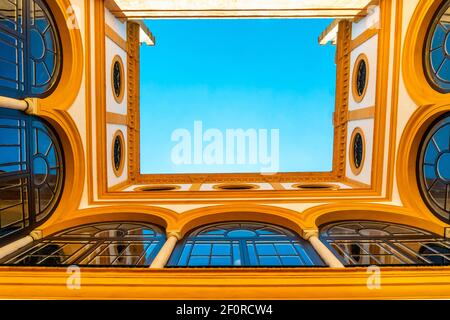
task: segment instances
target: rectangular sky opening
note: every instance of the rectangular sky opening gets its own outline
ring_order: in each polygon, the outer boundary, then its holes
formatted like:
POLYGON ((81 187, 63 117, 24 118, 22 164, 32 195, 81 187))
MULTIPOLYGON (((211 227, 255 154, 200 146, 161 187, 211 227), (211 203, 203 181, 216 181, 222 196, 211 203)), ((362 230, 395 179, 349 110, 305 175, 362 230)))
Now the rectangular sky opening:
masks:
POLYGON ((336 47, 330 44, 324 46, 318 45, 318 36, 332 20, 326 19, 190 19, 186 20, 149 20, 145 22, 156 38, 156 46, 141 46, 140 119, 141 123, 140 140, 141 173, 148 174, 274 172, 324 172, 332 170, 333 147, 333 114, 335 107, 336 70, 335 59, 336 47))

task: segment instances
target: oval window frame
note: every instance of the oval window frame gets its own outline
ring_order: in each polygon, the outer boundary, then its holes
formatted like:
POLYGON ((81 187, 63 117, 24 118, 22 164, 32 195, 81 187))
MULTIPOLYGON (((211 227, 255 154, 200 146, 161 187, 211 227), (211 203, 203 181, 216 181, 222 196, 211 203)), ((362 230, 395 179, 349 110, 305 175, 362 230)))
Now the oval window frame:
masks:
POLYGON ((232 191, 243 192, 247 191, 260 189, 260 186, 256 184, 246 183, 220 183, 222 184, 217 184, 213 185, 213 189, 219 191, 232 191))
POLYGON ((166 184, 156 185, 158 184, 155 184, 151 185, 147 185, 141 186, 134 188, 134 191, 145 192, 171 192, 182 189, 180 185, 175 185, 169 184, 171 185, 166 184))
POLYGON ((349 159, 350 167, 352 172, 355 176, 359 175, 364 167, 365 162, 366 148, 366 139, 363 131, 360 127, 356 127, 352 132, 351 138, 350 138, 349 159), (357 167, 354 161, 355 157, 354 152, 354 147, 355 139, 357 134, 360 134, 362 141, 363 146, 361 163, 359 167, 357 167))
POLYGON ((361 53, 356 59, 354 64, 352 76, 352 93, 354 101, 358 103, 362 102, 366 95, 368 86, 369 78, 369 64, 367 56, 363 53, 361 53), (357 78, 359 67, 362 62, 364 62, 366 66, 366 71, 365 84, 364 89, 361 95, 359 95, 357 85, 357 78))
POLYGON ((124 169, 125 161, 125 141, 123 132, 121 130, 117 130, 114 134, 112 139, 111 148, 111 163, 113 171, 116 177, 121 177, 123 173, 124 169), (122 146, 120 154, 121 159, 119 168, 117 169, 116 170, 115 163, 115 153, 114 149, 115 145, 115 142, 118 137, 121 142, 121 146, 122 146))
POLYGON ((123 102, 125 89, 125 83, 124 78, 125 74, 123 61, 121 57, 117 54, 113 57, 111 65, 111 88, 112 94, 115 100, 119 105, 123 102), (117 96, 115 91, 114 84, 114 68, 116 63, 120 64, 119 65, 120 78, 121 80, 120 92, 119 96, 117 96))

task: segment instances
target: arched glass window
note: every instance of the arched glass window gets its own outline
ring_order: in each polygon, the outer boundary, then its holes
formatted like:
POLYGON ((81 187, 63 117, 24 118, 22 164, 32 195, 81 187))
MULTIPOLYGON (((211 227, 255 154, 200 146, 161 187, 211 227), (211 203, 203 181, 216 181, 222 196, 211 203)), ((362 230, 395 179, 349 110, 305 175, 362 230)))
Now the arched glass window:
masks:
POLYGON ((424 54, 426 74, 431 85, 437 90, 444 93, 450 92, 450 0, 443 1, 441 8, 437 12, 430 26, 429 32, 427 37, 424 54))
POLYGON ((448 223, 450 220, 450 113, 447 113, 431 125, 424 137, 419 150, 417 173, 419 187, 422 196, 425 202, 431 210, 441 219, 448 223))
POLYGON ((63 157, 59 141, 51 127, 41 119, 14 110, 0 109, 0 242, 4 242, 7 238, 13 237, 22 231, 30 230, 45 219, 53 210, 58 201, 62 191, 63 179, 63 157))
POLYGON ((324 226, 321 232, 321 238, 336 254, 340 259, 342 263, 348 266, 359 265, 422 265, 433 264, 446 265, 450 264, 450 242, 426 231, 407 226, 389 223, 370 221, 347 221, 334 223, 324 226))
POLYGON ((61 46, 54 20, 44 0, 1 0, 0 5, 0 95, 16 98, 37 97, 48 95, 58 80, 61 63, 61 46))
POLYGON ((266 266, 322 266, 323 263, 308 243, 289 230, 277 226, 251 222, 236 222, 234 223, 221 223, 207 226, 197 229, 187 236, 177 247, 170 259, 168 266, 189 267, 220 267, 243 266, 259 267, 266 266))
POLYGON ((86 225, 63 231, 35 242, 16 253, 1 260, 0 264, 54 266, 74 265, 85 266, 137 266, 148 267, 165 241, 165 236, 162 230, 157 226, 145 223, 131 222, 107 222, 86 225))

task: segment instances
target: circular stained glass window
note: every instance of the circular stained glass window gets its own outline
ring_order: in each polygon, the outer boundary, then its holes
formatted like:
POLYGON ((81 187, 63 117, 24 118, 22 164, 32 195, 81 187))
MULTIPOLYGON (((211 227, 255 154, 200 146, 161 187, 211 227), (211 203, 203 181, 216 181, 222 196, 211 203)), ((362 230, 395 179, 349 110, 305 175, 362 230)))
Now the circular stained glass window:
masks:
POLYGON ((425 64, 427 77, 432 86, 437 90, 444 93, 450 92, 450 1, 445 1, 441 7, 437 12, 430 27, 425 48, 425 64))
POLYGON ((438 217, 447 222, 450 220, 450 111, 437 120, 429 129, 424 138, 420 148, 418 163, 418 182, 421 193, 427 205, 438 217))
POLYGON ((351 140, 350 157, 350 163, 352 171, 356 175, 361 172, 363 166, 365 153, 364 146, 364 136, 362 130, 356 127, 352 134, 351 140))
POLYGON ((124 79, 124 72, 122 59, 118 56, 116 55, 113 60, 111 73, 112 77, 112 85, 113 95, 115 99, 118 103, 121 103, 123 99, 124 91, 124 87, 123 83, 124 79))
POLYGON ((365 95, 367 87, 368 71, 368 62, 367 57, 362 53, 356 60, 354 69, 353 74, 353 96, 356 102, 361 102, 365 95))
POLYGON ((112 155, 112 160, 113 170, 116 175, 116 176, 120 176, 122 174, 124 163, 123 158, 124 160, 124 139, 123 135, 121 131, 117 131, 114 136, 113 138, 112 155))

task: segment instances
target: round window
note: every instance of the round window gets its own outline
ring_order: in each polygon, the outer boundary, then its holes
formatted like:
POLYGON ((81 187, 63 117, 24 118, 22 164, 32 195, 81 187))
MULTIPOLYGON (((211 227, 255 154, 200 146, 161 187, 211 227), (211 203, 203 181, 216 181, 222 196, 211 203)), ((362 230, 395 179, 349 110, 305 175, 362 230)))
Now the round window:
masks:
POLYGON ((450 93, 450 8, 450 1, 444 1, 442 5, 436 14, 429 28, 426 41, 424 56, 425 73, 431 85, 438 91, 445 93, 450 93))
POLYGON ((350 160, 350 166, 353 174, 358 175, 361 171, 363 167, 365 155, 365 144, 363 131, 359 128, 355 128, 353 132, 351 137, 350 154, 349 156, 350 160))
POLYGON ((427 205, 438 217, 447 222, 450 220, 450 112, 448 112, 432 124, 425 135, 419 150, 418 165, 417 167, 419 188, 423 198, 427 205))
POLYGON ((352 89, 353 97, 356 102, 361 102, 365 95, 367 88, 369 69, 367 57, 363 54, 360 54, 356 60, 353 72, 353 84, 352 89))
POLYGON ((114 135, 113 139, 112 152, 112 164, 115 175, 119 177, 122 174, 124 165, 124 146, 125 146, 123 134, 119 129, 114 135))
POLYGON ((117 103, 121 103, 123 99, 124 93, 124 71, 122 59, 117 55, 113 58, 111 74, 112 80, 111 86, 112 86, 113 95, 117 103))

